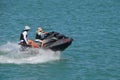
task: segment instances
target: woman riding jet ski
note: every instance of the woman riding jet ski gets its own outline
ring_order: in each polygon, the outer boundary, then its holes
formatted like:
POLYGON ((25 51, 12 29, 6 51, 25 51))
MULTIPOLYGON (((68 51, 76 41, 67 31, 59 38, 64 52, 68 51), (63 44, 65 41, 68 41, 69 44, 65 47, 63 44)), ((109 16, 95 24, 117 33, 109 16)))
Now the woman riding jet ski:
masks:
MULTIPOLYGON (((57 32, 47 32, 49 33, 43 32, 41 31, 40 33, 36 33, 36 40, 35 41, 37 42, 35 42, 31 40, 27 40, 28 42, 28 44, 26 45, 24 45, 24 38, 22 38, 23 40, 22 44, 21 42, 20 44, 21 46, 26 48, 27 47, 37 48, 41 48, 41 47, 45 49, 50 49, 54 51, 63 51, 65 49, 72 43, 73 39, 65 36, 57 32)), ((24 36, 26 35, 21 34, 24 36)))
POLYGON ((41 44, 41 46, 42 48, 44 44, 44 40, 43 40, 46 33, 47 35, 47 32, 43 32, 41 27, 38 27, 36 33, 35 41, 38 42, 42 43, 41 44))

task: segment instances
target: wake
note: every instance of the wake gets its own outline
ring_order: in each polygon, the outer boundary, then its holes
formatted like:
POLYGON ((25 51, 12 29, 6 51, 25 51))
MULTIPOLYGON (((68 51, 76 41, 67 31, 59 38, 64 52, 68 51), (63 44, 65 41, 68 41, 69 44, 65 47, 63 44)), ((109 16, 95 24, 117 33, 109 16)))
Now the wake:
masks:
POLYGON ((13 43, 9 42, 4 45, 1 45, 0 48, 0 63, 5 63, 6 65, 6 63, 21 64, 32 64, 43 63, 51 61, 58 60, 60 59, 60 52, 54 52, 50 50, 38 49, 31 49, 24 51, 19 50, 22 48, 16 43, 13 43))

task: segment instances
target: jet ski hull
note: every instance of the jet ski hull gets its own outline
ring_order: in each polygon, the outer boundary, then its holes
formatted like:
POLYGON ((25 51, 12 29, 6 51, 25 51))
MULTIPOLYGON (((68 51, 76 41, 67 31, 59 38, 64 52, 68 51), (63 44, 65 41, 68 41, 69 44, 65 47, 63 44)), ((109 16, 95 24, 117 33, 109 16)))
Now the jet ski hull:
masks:
MULTIPOLYGON (((56 44, 55 42, 55 45, 52 45, 48 47, 50 49, 54 51, 61 51, 65 50, 68 46, 70 46, 73 40, 74 39, 64 39, 60 41, 59 40, 56 44)), ((45 47, 44 46, 44 48, 45 48, 45 47)))

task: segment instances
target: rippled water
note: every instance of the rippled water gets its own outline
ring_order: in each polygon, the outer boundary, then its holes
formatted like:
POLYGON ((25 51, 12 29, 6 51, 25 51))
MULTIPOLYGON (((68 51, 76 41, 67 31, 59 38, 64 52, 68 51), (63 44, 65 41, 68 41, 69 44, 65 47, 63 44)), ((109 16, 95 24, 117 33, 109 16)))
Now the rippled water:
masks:
POLYGON ((120 30, 120 15, 119 17, 120 11, 120 1, 118 0, 61 0, 7 0, 0 0, 0 57, 0 80, 57 80, 120 80, 120 36, 119 38, 120 30), (39 50, 30 50, 24 54, 24 52, 20 52, 17 44, 19 40, 19 36, 25 25, 30 25, 31 29, 28 36, 29 38, 34 39, 37 26, 41 26, 44 31, 56 31, 66 35, 73 38, 74 40, 71 46, 68 47, 65 51, 56 53, 51 51, 39 50), (30 53, 29 55, 26 53, 30 53))

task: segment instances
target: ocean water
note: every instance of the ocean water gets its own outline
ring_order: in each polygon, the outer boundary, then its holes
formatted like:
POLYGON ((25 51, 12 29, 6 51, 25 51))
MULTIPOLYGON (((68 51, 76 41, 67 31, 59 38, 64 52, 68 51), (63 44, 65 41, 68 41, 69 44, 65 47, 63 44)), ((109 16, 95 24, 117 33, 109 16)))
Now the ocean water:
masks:
POLYGON ((0 80, 120 80, 120 0, 0 0, 0 80), (42 26, 43 30, 48 32, 51 31, 56 31, 66 35, 74 39, 73 43, 66 50, 62 52, 54 52, 49 50, 37 49, 32 49, 23 53, 19 50, 20 46, 18 46, 19 38, 21 32, 27 24, 31 29, 28 34, 28 38, 34 39, 37 26, 42 26))

